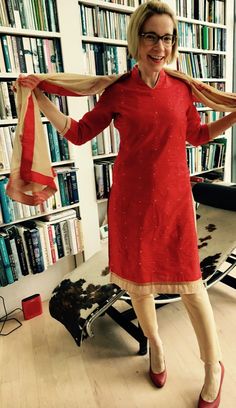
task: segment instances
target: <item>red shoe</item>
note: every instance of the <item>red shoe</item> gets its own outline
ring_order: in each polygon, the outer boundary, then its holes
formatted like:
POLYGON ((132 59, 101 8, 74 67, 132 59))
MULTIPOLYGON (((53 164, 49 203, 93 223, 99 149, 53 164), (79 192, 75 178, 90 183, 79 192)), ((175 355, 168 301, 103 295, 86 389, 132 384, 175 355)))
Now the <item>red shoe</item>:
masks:
POLYGON ((151 367, 150 368, 149 375, 153 383, 156 387, 161 388, 163 387, 166 381, 167 376, 167 372, 166 369, 162 372, 157 374, 152 372, 151 367))
POLYGON ((220 385, 219 389, 218 394, 215 400, 211 402, 204 401, 200 394, 199 398, 198 407, 199 408, 218 408, 220 404, 221 395, 221 391, 224 375, 224 367, 222 363, 220 361, 221 369, 221 378, 220 385))
POLYGON ((167 372, 166 369, 160 373, 154 373, 151 368, 151 350, 149 350, 150 362, 150 366, 149 375, 153 383, 156 387, 161 388, 163 387, 166 381, 167 376, 167 372))

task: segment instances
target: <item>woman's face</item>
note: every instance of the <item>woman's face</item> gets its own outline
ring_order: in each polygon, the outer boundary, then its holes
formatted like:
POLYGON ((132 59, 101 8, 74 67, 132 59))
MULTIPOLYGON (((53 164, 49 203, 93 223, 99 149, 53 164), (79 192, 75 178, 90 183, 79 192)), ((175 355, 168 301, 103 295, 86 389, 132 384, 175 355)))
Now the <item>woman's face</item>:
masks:
POLYGON ((171 35, 173 35, 174 26, 172 20, 170 16, 166 14, 159 15, 155 14, 146 21, 143 26, 142 33, 151 33, 150 36, 141 36, 139 42, 139 58, 138 62, 146 72, 153 73, 159 73, 163 67, 170 59, 172 51, 171 35), (155 38, 155 34, 159 36, 165 36, 164 41, 160 39, 155 43, 151 40, 155 38), (170 40, 168 45, 168 39, 170 40))

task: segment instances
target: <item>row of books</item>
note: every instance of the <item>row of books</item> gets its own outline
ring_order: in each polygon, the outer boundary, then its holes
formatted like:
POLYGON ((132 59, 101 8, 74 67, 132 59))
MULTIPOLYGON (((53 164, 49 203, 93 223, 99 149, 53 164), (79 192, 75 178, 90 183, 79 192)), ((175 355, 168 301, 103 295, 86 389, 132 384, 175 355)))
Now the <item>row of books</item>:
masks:
POLYGON ((57 190, 55 194, 47 200, 41 204, 36 206, 29 206, 12 200, 6 193, 6 188, 8 181, 8 177, 4 176, 0 176, 0 224, 5 223, 10 223, 22 219, 42 214, 74 204, 79 203, 79 192, 77 180, 77 170, 69 167, 59 167, 55 169, 56 174, 55 181, 57 188, 57 190))
POLYGON ((180 52, 178 57, 177 64, 178 69, 183 72, 195 78, 225 78, 225 56, 217 54, 209 54, 184 52, 180 52))
POLYGON ((178 23, 178 45, 182 47, 199 48, 199 49, 221 51, 226 51, 226 30, 221 28, 216 28, 203 25, 181 22, 180 20, 178 23))
MULTIPOLYGON (((16 98, 16 94, 13 90, 13 85, 11 81, 1 81, 0 84, 0 119, 12 119, 17 118, 16 98)), ((68 112, 66 100, 66 97, 57 95, 50 94, 52 95, 47 95, 50 99, 58 108, 59 109, 66 114, 68 112)))
POLYGON ((130 7, 138 7, 139 5, 139 0, 103 0, 106 2, 122 5, 130 7))
POLYGON ((105 44, 99 44, 83 43, 84 61, 84 65, 87 72, 93 75, 97 74, 100 75, 108 75, 113 74, 124 73, 132 67, 134 63, 134 60, 128 57, 127 51, 127 47, 117 46, 113 46, 105 44))
POLYGON ((207 110, 208 111, 200 111, 199 114, 201 118, 201 123, 205 124, 209 123, 213 121, 215 121, 223 117, 224 115, 224 113, 223 112, 219 112, 207 110))
POLYGON ((5 73, 36 73, 59 72, 63 71, 61 48, 59 39, 53 39, 6 35, 1 35, 0 48, 0 72, 5 73))
POLYGON ((127 27, 130 19, 130 15, 123 13, 119 13, 105 9, 102 9, 98 6, 94 7, 88 7, 83 4, 80 5, 82 35, 95 37, 99 37, 112 39, 123 40, 127 40, 127 27))
POLYGON ((113 177, 112 178, 113 173, 113 169, 115 158, 112 158, 108 160, 100 160, 95 162, 94 165, 96 191, 97 200, 107 198, 109 197, 109 193, 112 185, 113 177))
POLYGON ((214 23, 221 24, 225 24, 225 0, 176 0, 176 12, 178 16, 195 19, 214 23))
MULTIPOLYGON (((111 122, 111 124, 99 134, 97 136, 92 139, 91 143, 92 151, 92 155, 94 156, 114 153, 114 154, 118 153, 120 141, 120 137, 119 132, 114 126, 113 122, 111 122)), ((87 98, 88 105, 88 109, 89 111, 93 109, 99 97, 98 95, 94 95, 96 96, 91 96, 87 98)))
MULTIPOLYGON (((221 81, 213 82, 215 81, 207 82, 209 81, 204 81, 204 83, 211 86, 220 91, 225 91, 225 82, 219 82, 221 81)), ((195 104, 198 109, 199 107, 199 111, 201 108, 205 108, 205 105, 199 102, 196 102, 195 104)))
MULTIPOLYGON (((70 154, 68 141, 60 135, 50 123, 48 123, 43 125, 45 129, 46 140, 48 148, 49 155, 52 162, 59 162, 71 159, 70 158, 70 154)), ((0 129, 0 170, 9 170, 12 156, 13 145, 15 137, 16 126, 2 126, 0 129)))
POLYGON ((225 162, 226 145, 227 139, 222 137, 223 138, 217 138, 215 142, 211 142, 197 147, 187 146, 187 161, 190 172, 190 174, 200 173, 206 171, 218 168, 224 166, 225 162))
POLYGON ((1 1, 0 12, 0 25, 8 27, 22 28, 38 30, 53 31, 58 31, 58 20, 57 15, 56 0, 27 0, 29 1, 21 0, 7 0, 1 1))
POLYGON ((48 219, 43 218, 36 221, 27 221, 16 226, 8 226, 0 230, 0 286, 5 286, 18 280, 23 276, 31 274, 41 273, 60 259, 69 255, 75 255, 83 250, 83 238, 81 224, 80 220, 78 219, 74 210, 70 210, 57 214, 48 219))

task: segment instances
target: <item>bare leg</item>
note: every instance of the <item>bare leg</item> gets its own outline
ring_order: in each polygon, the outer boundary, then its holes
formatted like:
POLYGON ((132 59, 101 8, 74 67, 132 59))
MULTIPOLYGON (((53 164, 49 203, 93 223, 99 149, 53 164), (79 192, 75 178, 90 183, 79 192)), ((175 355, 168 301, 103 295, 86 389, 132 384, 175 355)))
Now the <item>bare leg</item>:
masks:
POLYGON ((138 295, 130 292, 130 295, 133 307, 140 325, 143 331, 144 335, 148 338, 151 351, 151 368, 154 373, 161 373, 165 368, 164 355, 162 342, 159 335, 158 328, 154 298, 152 294, 146 295, 138 295))
POLYGON ((205 380, 201 395, 204 400, 208 402, 214 401, 217 396, 220 384, 221 374, 221 368, 219 362, 222 358, 212 309, 206 289, 205 288, 201 291, 194 294, 188 294, 180 295, 186 308, 194 329, 198 341, 200 352, 200 356, 205 364, 205 380))

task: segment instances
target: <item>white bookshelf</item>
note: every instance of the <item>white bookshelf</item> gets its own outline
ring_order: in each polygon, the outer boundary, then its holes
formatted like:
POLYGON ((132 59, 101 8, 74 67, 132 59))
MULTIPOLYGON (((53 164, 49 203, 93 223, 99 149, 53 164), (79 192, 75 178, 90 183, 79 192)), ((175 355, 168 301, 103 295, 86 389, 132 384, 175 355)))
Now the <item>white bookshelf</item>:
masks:
MULTIPOLYGON (((225 85, 225 90, 231 92, 232 92, 232 81, 233 53, 233 39, 234 17, 234 6, 233 2, 229 0, 225 0, 225 24, 218 23, 205 21, 203 19, 199 20, 185 17, 181 16, 176 16, 179 22, 195 24, 195 25, 206 26, 210 28, 216 28, 221 29, 226 31, 226 51, 215 50, 209 49, 209 50, 198 48, 178 47, 179 53, 188 52, 196 54, 216 55, 220 55, 225 58, 225 75, 221 78, 198 78, 204 82, 223 82, 225 85)), ((231 137, 232 133, 232 129, 228 129, 223 136, 227 138, 227 145, 225 161, 224 172, 224 182, 231 182, 231 164, 232 156, 231 145, 232 141, 231 137)), ((206 110, 206 108, 198 108, 199 112, 206 110)), ((192 3, 187 3, 187 8, 191 6, 192 3)), ((172 5, 178 3, 171 1, 172 5)), ((204 1, 202 0, 202 4, 204 7, 204 1)), ((206 171, 201 173, 207 173, 206 171)), ((190 14, 188 9, 188 14, 190 14)), ((218 168, 221 170, 223 168, 218 168)))
MULTIPOLYGON (((100 245, 98 219, 96 199, 94 195, 93 180, 93 163, 90 157, 90 146, 83 146, 79 148, 71 144, 70 149, 70 160, 52 163, 53 167, 69 165, 78 168, 78 181, 80 202, 66 207, 33 216, 27 217, 27 220, 32 220, 42 216, 70 209, 78 209, 82 220, 82 224, 84 243, 84 251, 75 255, 67 256, 60 259, 43 272, 38 274, 30 274, 21 278, 12 284, 4 287, 0 287, 0 294, 5 298, 7 310, 11 310, 16 307, 20 307, 20 300, 35 293, 40 293, 43 300, 48 299, 54 288, 62 279, 65 274, 69 272, 82 262, 87 259, 100 249, 100 245)), ((73 0, 63 1, 57 1, 59 26, 61 32, 53 32, 25 29, 6 27, 0 27, 0 34, 54 39, 55 38, 59 40, 61 44, 64 69, 67 72, 81 72, 81 61, 80 46, 77 54, 71 43, 71 29, 75 33, 75 37, 79 38, 79 16, 77 2, 73 0)), ((85 98, 78 99, 68 98, 68 106, 70 115, 78 119, 85 112, 85 98)), ((14 72, 10 73, 0 72, 0 80, 13 81, 20 74, 14 72)), ((16 125, 18 119, 8 119, 0 120, 0 126, 7 126, 16 125)), ((0 171, 0 176, 8 175, 9 171, 0 171)), ((9 224, 16 224, 25 220, 23 218, 9 224)), ((43 118, 42 120, 45 124, 48 120, 43 118)), ((77 41, 74 47, 78 47, 77 41)))

